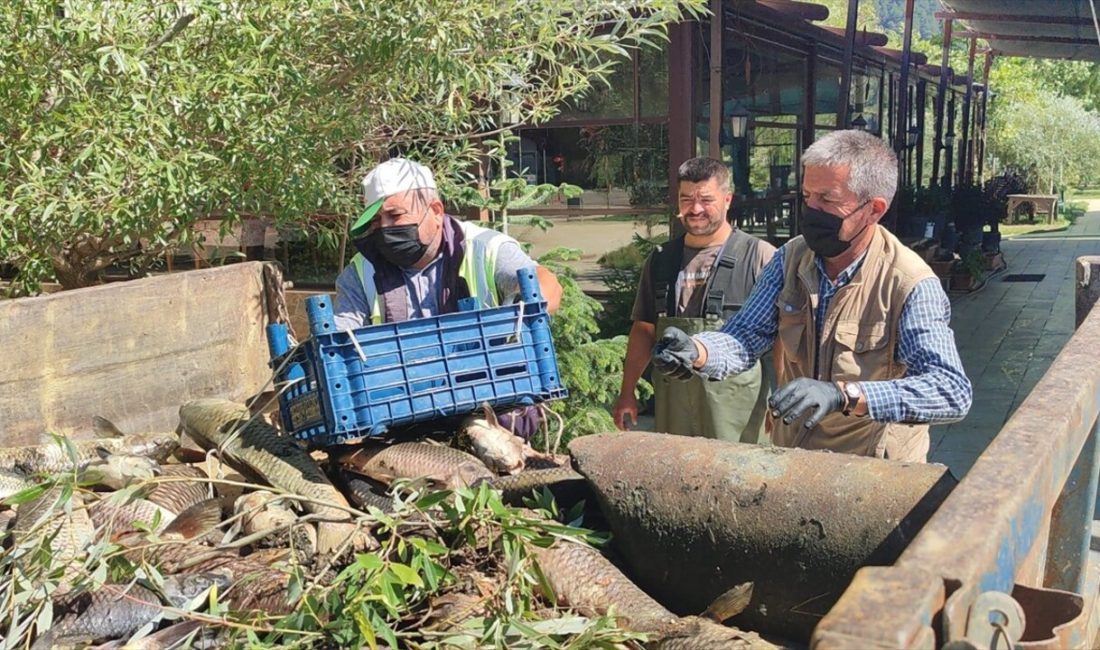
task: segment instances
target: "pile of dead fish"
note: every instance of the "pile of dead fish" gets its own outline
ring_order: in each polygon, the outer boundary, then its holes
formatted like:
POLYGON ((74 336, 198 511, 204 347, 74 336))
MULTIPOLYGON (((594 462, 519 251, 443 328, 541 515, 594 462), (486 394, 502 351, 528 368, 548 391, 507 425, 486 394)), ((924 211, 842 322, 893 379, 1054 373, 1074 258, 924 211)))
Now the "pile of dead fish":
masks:
MULTIPOLYGON (((163 610, 200 602, 212 590, 236 612, 258 611, 274 617, 294 609, 290 566, 304 567, 320 581, 360 554, 378 552, 377 519, 363 514, 369 511, 393 512, 400 490, 420 484, 425 489, 453 489, 486 483, 514 505, 542 486, 575 497, 587 489, 585 479, 569 467, 569 457, 537 451, 497 424, 491 409, 464 422, 451 446, 423 441, 367 444, 313 455, 242 404, 206 398, 181 405, 179 430, 173 433, 124 435, 103 419, 96 419, 96 439, 0 450, 0 497, 20 496, 14 506, 0 505, 0 530, 6 554, 25 553, 7 565, 8 584, 42 585, 46 577, 34 574, 29 547, 45 548, 64 573, 47 594, 53 606, 53 624, 37 633, 32 648, 101 644, 120 648, 137 631, 151 632, 138 647, 218 647, 224 641, 200 618, 183 616, 182 622, 159 619, 163 610), (93 545, 115 544, 135 567, 153 567, 162 579, 147 587, 129 576, 90 580, 83 562, 93 545), (45 476, 68 473, 92 489, 71 490, 58 483, 35 495, 45 476)), ((532 552, 554 593, 546 598, 587 616, 615 613, 624 629, 650 634, 653 648, 773 648, 757 636, 718 624, 746 607, 752 585, 742 585, 721 596, 703 617, 678 617, 644 593, 594 548, 563 539, 532 552)), ((477 610, 477 595, 448 594, 453 605, 470 615, 477 610)), ((435 606, 446 610, 446 597, 435 606)))

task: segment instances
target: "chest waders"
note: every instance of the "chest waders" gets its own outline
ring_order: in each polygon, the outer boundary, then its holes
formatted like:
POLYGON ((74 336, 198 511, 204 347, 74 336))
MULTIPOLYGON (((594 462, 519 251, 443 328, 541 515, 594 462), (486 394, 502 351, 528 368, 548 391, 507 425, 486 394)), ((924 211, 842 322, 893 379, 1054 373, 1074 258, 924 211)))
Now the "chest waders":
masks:
MULTIPOLYGON (((769 387, 759 361, 750 370, 719 381, 708 380, 696 375, 684 382, 654 372, 655 429, 660 432, 750 443, 766 443, 764 425, 769 387)), ((708 278, 702 317, 675 317, 677 300, 675 285, 683 258, 683 238, 676 240, 657 253, 651 265, 658 315, 655 334, 658 340, 667 327, 678 327, 690 335, 720 329, 727 319, 739 309, 747 296, 733 295, 734 273, 738 263, 745 265, 750 252, 756 245, 755 239, 735 231, 726 242, 708 278)))

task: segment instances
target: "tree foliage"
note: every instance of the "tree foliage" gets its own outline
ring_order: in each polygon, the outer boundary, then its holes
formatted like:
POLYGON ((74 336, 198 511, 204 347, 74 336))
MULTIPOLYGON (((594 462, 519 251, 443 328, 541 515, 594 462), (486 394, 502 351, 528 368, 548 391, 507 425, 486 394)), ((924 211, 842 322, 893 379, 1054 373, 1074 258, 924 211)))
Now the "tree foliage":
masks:
POLYGON ((423 159, 434 167, 445 192, 469 182, 478 140, 513 121, 536 123, 554 115, 560 102, 605 79, 630 49, 663 37, 666 24, 702 9, 704 2, 595 0, 591 2, 448 0, 421 2, 330 0, 201 0, 162 3, 97 0, 11 0, 0 5, 0 260, 18 266, 20 286, 33 291, 41 281, 56 277, 65 287, 88 285, 106 266, 128 259, 139 264, 188 240, 194 221, 218 217, 226 230, 242 217, 263 216, 285 225, 328 215, 335 230, 358 209, 356 184, 364 169, 389 153, 402 152, 423 159))
POLYGON ((991 153, 999 157, 1002 163, 1027 175, 1037 190, 1052 193, 1067 186, 1084 186, 1100 180, 1100 116, 1085 109, 1081 101, 1073 97, 1060 96, 1047 90, 1042 90, 1015 100, 1000 108, 997 121, 993 125, 995 137, 991 138, 991 153))

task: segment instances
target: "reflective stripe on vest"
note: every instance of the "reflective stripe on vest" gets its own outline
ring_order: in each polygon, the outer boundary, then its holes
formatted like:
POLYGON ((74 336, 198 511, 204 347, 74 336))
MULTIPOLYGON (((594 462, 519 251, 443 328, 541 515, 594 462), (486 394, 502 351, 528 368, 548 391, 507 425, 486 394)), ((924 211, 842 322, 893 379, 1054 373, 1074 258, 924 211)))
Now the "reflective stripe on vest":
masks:
MULTIPOLYGON (((495 279, 495 267, 500 246, 511 239, 507 236, 491 229, 456 220, 463 232, 465 249, 458 275, 466 281, 471 296, 477 300, 482 309, 500 305, 495 279)), ((377 324, 382 322, 381 298, 377 293, 373 278, 374 272, 373 264, 361 254, 357 253, 352 260, 364 292, 366 300, 371 306, 370 323, 377 324)))

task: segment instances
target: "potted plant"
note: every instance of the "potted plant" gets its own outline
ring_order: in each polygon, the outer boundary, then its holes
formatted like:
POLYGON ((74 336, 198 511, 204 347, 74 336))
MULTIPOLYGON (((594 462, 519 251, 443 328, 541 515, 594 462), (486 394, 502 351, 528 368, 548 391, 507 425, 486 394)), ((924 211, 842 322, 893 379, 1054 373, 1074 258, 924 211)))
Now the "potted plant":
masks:
POLYGON ((964 256, 954 268, 951 283, 952 290, 971 290, 981 285, 985 278, 984 257, 978 249, 972 249, 964 256))

